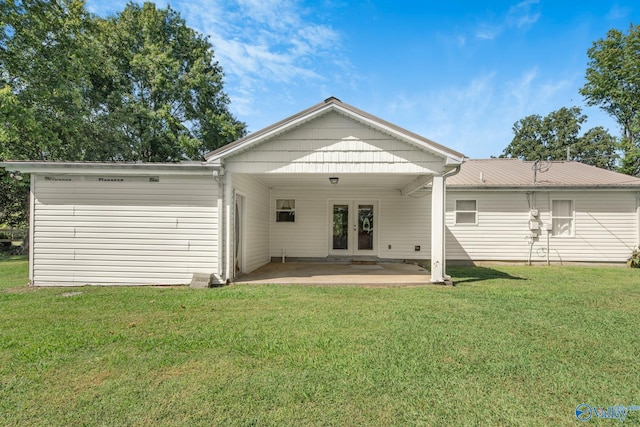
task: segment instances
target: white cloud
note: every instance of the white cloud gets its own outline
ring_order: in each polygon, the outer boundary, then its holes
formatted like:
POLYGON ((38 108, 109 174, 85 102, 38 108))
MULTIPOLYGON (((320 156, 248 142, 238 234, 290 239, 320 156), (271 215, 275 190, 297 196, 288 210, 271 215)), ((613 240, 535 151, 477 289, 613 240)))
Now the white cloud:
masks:
POLYGON ((621 7, 618 3, 614 3, 609 11, 606 16, 607 20, 615 21, 616 20, 625 19, 629 16, 632 11, 632 9, 628 7, 621 7))
POLYGON ((526 0, 511 7, 507 14, 506 21, 508 26, 523 29, 527 29, 537 22, 541 16, 540 12, 533 10, 535 5, 539 4, 539 0, 526 0))
MULTIPOLYGON (((329 25, 319 21, 315 15, 298 0, 177 0, 171 3, 190 27, 208 37, 215 51, 215 57, 225 72, 225 91, 230 95, 233 112, 244 116, 253 114, 251 105, 258 96, 265 97, 274 85, 282 90, 276 95, 285 100, 288 88, 295 85, 307 85, 321 92, 323 86, 336 80, 355 81, 350 63, 343 53, 341 34, 329 25)), ((124 9, 128 0, 87 0, 87 6, 90 11, 101 16, 111 15, 124 9)), ((166 7, 167 3, 161 0, 157 7, 166 7)))
POLYGON ((532 96, 534 96, 532 85, 538 74, 537 68, 524 71, 518 78, 506 82, 504 86, 505 90, 506 102, 513 108, 519 111, 523 111, 527 109, 527 106, 531 104, 532 96))
POLYGON ((475 36, 480 39, 485 40, 492 40, 496 38, 503 30, 502 26, 498 26, 486 24, 481 24, 476 31, 475 36))
POLYGON ((467 35, 464 33, 456 30, 454 33, 435 32, 435 36, 438 42, 444 45, 448 46, 452 46, 462 48, 466 45, 467 41, 467 35))
POLYGON ((333 70, 337 67, 346 72, 350 65, 342 55, 341 35, 330 26, 315 21, 296 0, 238 0, 234 2, 198 0, 185 1, 178 6, 188 24, 210 37, 216 56, 226 73, 227 87, 234 109, 240 114, 246 113, 253 97, 258 96, 262 89, 272 83, 286 85, 306 83, 321 86, 323 81, 332 77, 321 74, 322 65, 329 65, 333 70))
POLYGON ((300 17, 295 2, 284 0, 237 0, 238 5, 240 6, 241 12, 254 22, 263 24, 273 29, 284 30, 288 27, 298 25, 300 21, 300 17))
POLYGON ((529 29, 540 19, 541 15, 540 11, 535 9, 540 0, 525 0, 510 7, 506 13, 499 19, 494 22, 481 22, 477 27, 475 33, 476 38, 484 40, 492 40, 496 38, 504 32, 510 29, 516 29, 524 31, 529 29))
POLYGON ((563 106, 572 106, 571 98, 576 92, 576 87, 580 82, 580 75, 566 76, 560 79, 551 79, 542 75, 538 67, 522 70, 517 76, 505 78, 498 72, 488 72, 474 76, 464 84, 436 89, 427 92, 398 95, 386 105, 386 110, 382 116, 426 137, 474 158, 500 154, 513 138, 512 127, 514 123, 528 115, 535 114, 545 115, 563 106))
POLYGON ((399 94, 387 104, 384 116, 397 123, 401 123, 408 129, 466 154, 475 156, 474 145, 486 138, 481 138, 477 131, 491 126, 484 121, 493 120, 495 113, 491 106, 496 96, 496 73, 488 73, 474 77, 466 86, 456 86, 443 88, 426 93, 399 94))

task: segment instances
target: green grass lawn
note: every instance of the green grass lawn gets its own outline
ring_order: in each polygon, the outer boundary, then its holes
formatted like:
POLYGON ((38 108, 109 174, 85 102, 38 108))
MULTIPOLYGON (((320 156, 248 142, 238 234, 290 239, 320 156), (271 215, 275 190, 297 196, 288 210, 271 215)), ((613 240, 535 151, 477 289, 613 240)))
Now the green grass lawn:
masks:
MULTIPOLYGON (((617 268, 559 267, 505 267, 449 269, 458 283, 457 287, 372 288, 288 286, 233 286, 204 290, 144 287, 27 288, 27 261, 4 260, 0 262, 0 426, 100 426, 220 425, 255 426, 321 425, 432 426, 457 425, 618 425, 621 421, 606 419, 582 423, 574 417, 576 405, 586 403, 593 406, 640 405, 640 270, 617 268)), ((640 412, 629 412, 624 425, 640 425, 640 412)))

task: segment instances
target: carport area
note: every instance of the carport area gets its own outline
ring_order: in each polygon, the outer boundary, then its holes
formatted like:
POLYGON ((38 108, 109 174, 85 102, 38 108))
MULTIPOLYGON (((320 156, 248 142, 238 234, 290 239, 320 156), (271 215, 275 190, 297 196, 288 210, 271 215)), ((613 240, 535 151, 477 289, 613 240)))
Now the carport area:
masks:
POLYGON ((307 262, 288 262, 282 263, 272 262, 248 274, 242 275, 235 280, 234 284, 288 284, 311 285, 333 285, 350 286, 383 287, 420 286, 430 284, 431 277, 428 270, 418 265, 398 263, 355 264, 307 262))

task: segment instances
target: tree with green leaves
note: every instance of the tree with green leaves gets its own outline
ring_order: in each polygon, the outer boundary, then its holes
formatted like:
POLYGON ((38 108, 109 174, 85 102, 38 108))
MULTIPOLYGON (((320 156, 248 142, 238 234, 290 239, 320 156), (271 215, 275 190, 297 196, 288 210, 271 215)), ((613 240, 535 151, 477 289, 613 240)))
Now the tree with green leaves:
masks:
POLYGON ((581 126, 587 119, 579 107, 562 108, 543 117, 539 115, 530 115, 516 122, 513 127, 514 137, 512 141, 505 149, 500 157, 511 157, 529 160, 573 160, 611 170, 615 169, 617 157, 616 152, 617 143, 616 138, 612 136, 603 127, 595 127, 580 135, 581 126))
MULTIPOLYGON (((104 133, 101 120, 90 112, 97 110, 98 104, 93 96, 92 81, 95 75, 100 73, 100 65, 103 61, 94 39, 95 23, 86 11, 83 2, 75 0, 43 1, 35 0, 7 0, 0 4, 0 160, 105 160, 96 155, 95 149, 104 133)), ((3 169, 0 173, 0 222, 15 226, 25 226, 28 216, 28 176, 22 181, 13 180, 3 169)))
MULTIPOLYGON (((214 52, 208 40, 187 26, 178 13, 169 8, 157 9, 153 3, 127 5, 121 13, 106 19, 98 18, 87 11, 83 0, 5 0, 0 2, 0 160, 170 162, 188 159, 201 160, 204 154, 245 134, 245 125, 233 117, 229 110, 229 100, 223 89, 223 71, 214 58, 214 52)), ((27 200, 28 180, 18 183, 1 170, 0 181, 2 194, 27 200)), ((0 222, 10 218, 26 218, 26 212, 14 212, 10 206, 23 208, 24 204, 2 199, 0 222)))
POLYGON ((83 2, 75 0, 43 1, 34 0, 7 0, 0 4, 0 95, 0 154, 7 158, 37 160, 100 160, 93 151, 104 132, 101 120, 91 113, 98 110, 99 105, 93 93, 93 81, 95 76, 101 73, 102 58, 94 36, 95 22, 84 8, 83 2))
POLYGON ((130 2, 121 13, 101 23, 101 42, 111 59, 113 89, 104 97, 106 113, 117 123, 126 143, 121 155, 125 160, 148 161, 176 161, 184 159, 200 159, 208 152, 236 139, 245 133, 245 125, 234 118, 228 111, 229 99, 223 91, 222 70, 214 60, 212 47, 205 38, 189 28, 176 12, 170 8, 159 9, 151 2, 141 6, 130 2))
POLYGON ((622 129, 622 138, 620 146, 624 154, 620 171, 640 177, 640 26, 631 24, 627 34, 612 28, 607 34, 606 38, 597 40, 588 51, 589 62, 586 74, 586 82, 580 91, 590 106, 598 106, 615 118, 622 129))

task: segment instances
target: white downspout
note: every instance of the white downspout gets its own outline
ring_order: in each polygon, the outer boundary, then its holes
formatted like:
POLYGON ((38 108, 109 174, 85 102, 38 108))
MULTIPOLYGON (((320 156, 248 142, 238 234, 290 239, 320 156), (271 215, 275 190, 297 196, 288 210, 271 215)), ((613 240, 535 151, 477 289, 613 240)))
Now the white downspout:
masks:
MULTIPOLYGON (((443 208, 446 218, 446 179, 455 175, 459 173, 461 169, 461 165, 457 165, 455 169, 443 175, 445 187, 444 204, 443 208)), ((443 260, 443 268, 444 276, 446 280, 450 280, 452 277, 446 274, 446 232, 443 241, 443 251, 444 255, 443 260)), ((446 222, 444 225, 446 229, 446 222)))
POLYGON ((445 283, 451 278, 446 273, 446 178, 457 174, 462 166, 458 165, 455 169, 442 175, 433 177, 432 186, 432 210, 431 215, 432 219, 431 236, 431 283, 445 283))

